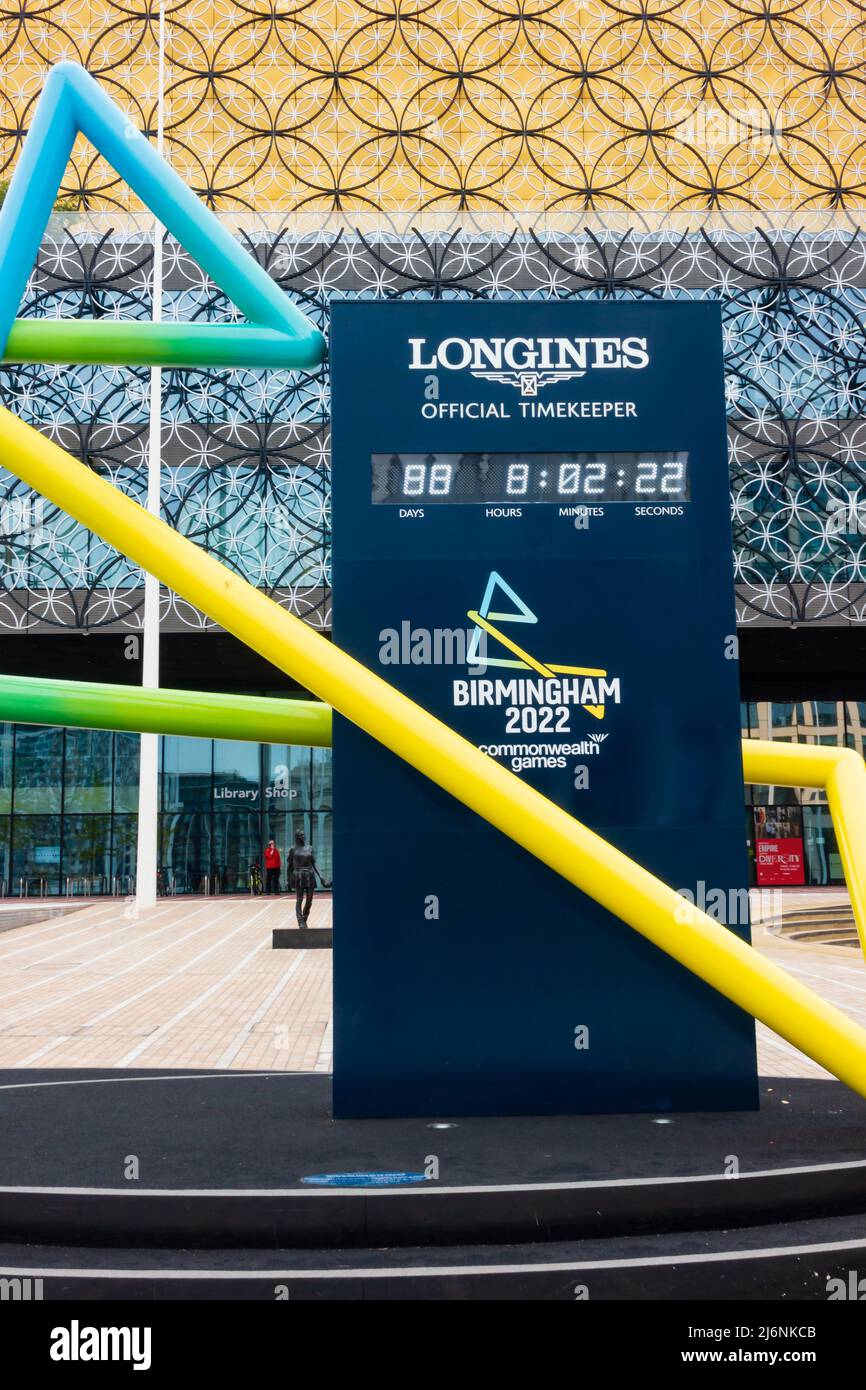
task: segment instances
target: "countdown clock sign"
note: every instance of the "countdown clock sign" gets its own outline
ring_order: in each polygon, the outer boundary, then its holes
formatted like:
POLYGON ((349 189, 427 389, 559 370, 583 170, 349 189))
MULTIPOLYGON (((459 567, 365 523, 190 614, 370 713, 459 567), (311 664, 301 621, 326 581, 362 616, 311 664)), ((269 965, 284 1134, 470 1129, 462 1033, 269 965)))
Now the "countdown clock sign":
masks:
POLYGON ((470 505, 504 503, 602 503, 689 500, 688 456, 683 452, 638 451, 600 454, 572 452, 526 454, 513 451, 478 453, 377 454, 372 457, 372 503, 396 505, 470 505))
MULTIPOLYGON (((333 305, 332 340, 334 637, 338 643, 508 768, 684 894, 684 908, 719 888, 718 900, 741 906, 747 881, 720 314, 710 303, 361 303, 333 305)), ((337 716, 334 731, 335 1019, 334 1108, 336 1116, 492 1114, 753 1108, 757 1097, 753 1020, 372 739, 337 716)), ((748 922, 733 920, 729 928, 748 940, 748 922)))

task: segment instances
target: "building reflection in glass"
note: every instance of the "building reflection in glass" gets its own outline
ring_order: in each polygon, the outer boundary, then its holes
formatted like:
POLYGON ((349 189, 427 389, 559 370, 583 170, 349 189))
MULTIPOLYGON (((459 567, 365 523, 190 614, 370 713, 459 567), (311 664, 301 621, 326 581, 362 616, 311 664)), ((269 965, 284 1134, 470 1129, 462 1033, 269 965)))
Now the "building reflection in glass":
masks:
MULTIPOLYGON (((84 730, 0 725, 0 895, 129 895, 135 889, 139 744, 137 735, 84 730)), ((331 750, 188 738, 161 739, 158 890, 162 893, 248 893, 253 865, 261 861, 267 839, 273 834, 285 859, 298 827, 315 846, 324 877, 331 878, 331 750)))

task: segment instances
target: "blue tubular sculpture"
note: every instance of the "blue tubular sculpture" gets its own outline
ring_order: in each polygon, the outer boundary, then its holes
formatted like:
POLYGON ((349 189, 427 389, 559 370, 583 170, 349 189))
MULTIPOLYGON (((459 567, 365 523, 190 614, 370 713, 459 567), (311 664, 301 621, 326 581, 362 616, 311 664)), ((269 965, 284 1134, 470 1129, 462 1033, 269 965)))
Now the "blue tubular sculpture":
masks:
POLYGON ((0 355, 7 360, 54 361, 103 361, 100 329, 109 328, 110 360, 176 366, 246 364, 277 367, 310 367, 323 360, 324 342, 322 335, 173 170, 81 66, 64 61, 51 70, 0 213, 0 355), (197 325, 191 341, 189 324, 113 323, 109 325, 31 319, 14 328, 16 312, 24 292, 78 132, 84 134, 248 319, 251 325, 197 325), (16 356, 16 339, 20 339, 24 351, 16 356))

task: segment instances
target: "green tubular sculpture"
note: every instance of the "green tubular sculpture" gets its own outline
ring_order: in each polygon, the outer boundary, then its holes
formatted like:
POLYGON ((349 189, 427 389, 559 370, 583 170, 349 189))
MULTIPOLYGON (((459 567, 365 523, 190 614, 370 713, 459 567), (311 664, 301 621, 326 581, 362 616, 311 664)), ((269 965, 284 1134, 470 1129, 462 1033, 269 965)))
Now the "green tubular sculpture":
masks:
POLYGON ((0 719, 11 722, 190 736, 325 747, 331 744, 331 709, 318 701, 228 695, 205 692, 7 676, 0 676, 0 719))

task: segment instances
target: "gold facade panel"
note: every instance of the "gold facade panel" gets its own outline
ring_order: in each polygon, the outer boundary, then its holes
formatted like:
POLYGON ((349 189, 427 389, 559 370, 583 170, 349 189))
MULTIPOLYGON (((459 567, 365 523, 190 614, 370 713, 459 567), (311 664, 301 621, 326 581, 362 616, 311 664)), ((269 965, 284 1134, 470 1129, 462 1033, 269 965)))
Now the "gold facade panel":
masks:
MULTIPOLYGON (((426 208, 594 209, 831 208, 860 204, 866 192, 866 24, 857 5, 840 0, 624 0, 372 0, 175 0, 166 7, 164 126, 167 151, 178 170, 220 210, 422 210, 426 208)), ((0 180, 8 177, 49 66, 66 57, 84 63, 150 134, 156 130, 159 65, 158 24, 148 0, 28 0, 26 13, 0 18, 0 180)), ((137 206, 111 170, 80 142, 64 191, 91 209, 137 206)))

